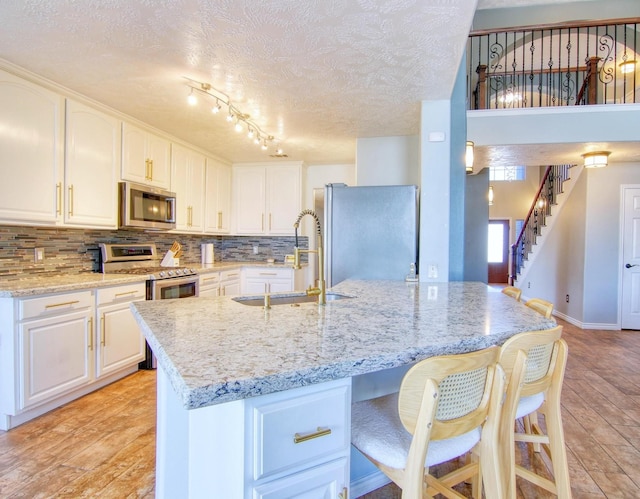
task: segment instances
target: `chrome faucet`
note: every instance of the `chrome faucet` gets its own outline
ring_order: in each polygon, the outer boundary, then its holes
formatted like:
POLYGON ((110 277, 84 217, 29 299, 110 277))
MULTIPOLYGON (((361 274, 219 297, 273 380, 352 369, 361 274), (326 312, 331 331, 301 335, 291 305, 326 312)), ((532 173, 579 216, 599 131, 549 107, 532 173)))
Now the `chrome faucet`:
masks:
POLYGON ((300 253, 316 253, 318 258, 318 284, 315 288, 310 286, 306 291, 307 295, 318 295, 318 304, 322 305, 326 304, 326 286, 324 276, 324 268, 323 245, 320 221, 316 213, 312 210, 306 209, 299 214, 294 224, 295 234, 294 261, 293 266, 296 270, 301 268, 300 261, 300 253), (314 219, 316 224, 317 240, 317 250, 301 249, 298 246, 298 230, 301 219, 306 215, 311 215, 314 219))

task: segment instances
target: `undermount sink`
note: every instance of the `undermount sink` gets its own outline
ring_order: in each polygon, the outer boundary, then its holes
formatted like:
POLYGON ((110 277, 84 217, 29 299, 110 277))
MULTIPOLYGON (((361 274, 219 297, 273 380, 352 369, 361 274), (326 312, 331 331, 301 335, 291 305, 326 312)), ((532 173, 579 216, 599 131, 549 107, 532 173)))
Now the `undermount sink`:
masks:
MULTIPOLYGON (((309 295, 305 294, 290 294, 270 295, 270 305, 295 305, 303 303, 318 302, 318 295, 309 295)), ((264 306, 265 301, 263 296, 250 296, 244 297, 243 296, 231 298, 235 301, 244 305, 253 306, 264 306)), ((349 298, 354 298, 351 296, 343 295, 335 293, 326 293, 326 302, 349 298)))

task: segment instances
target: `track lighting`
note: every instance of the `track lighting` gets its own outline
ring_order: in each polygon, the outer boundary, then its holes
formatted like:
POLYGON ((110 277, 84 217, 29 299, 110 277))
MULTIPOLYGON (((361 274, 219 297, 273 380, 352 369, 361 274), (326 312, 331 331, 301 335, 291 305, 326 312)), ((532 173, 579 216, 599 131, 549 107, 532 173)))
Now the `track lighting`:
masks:
MULTIPOLYGON (((184 77, 190 90, 187 102, 191 105, 196 105, 198 100, 197 97, 198 93, 205 94, 216 101, 211 108, 212 114, 218 114, 222 109, 222 105, 226 106, 226 121, 233 124, 236 131, 241 132, 246 125, 247 133, 247 138, 251 140, 263 150, 267 150, 270 143, 274 142, 275 136, 266 133, 251 119, 249 114, 242 113, 231 101, 229 96, 225 93, 214 88, 210 84, 197 81, 187 77, 184 77)), ((284 154, 279 146, 275 154, 281 155, 284 154)))

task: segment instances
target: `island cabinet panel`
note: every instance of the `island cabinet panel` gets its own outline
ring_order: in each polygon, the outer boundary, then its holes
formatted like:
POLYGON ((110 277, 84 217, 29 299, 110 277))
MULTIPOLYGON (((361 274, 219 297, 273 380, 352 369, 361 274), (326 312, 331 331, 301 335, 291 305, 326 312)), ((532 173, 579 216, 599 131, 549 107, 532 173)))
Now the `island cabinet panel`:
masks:
MULTIPOLYGON (((248 450, 251 467, 252 488, 263 491, 278 490, 288 498, 297 492, 303 480, 297 475, 303 473, 307 480, 318 480, 318 486, 327 487, 336 480, 332 472, 327 480, 326 469, 315 469, 337 459, 343 461, 342 473, 346 478, 348 468, 346 456, 350 451, 350 384, 343 381, 336 383, 325 383, 294 390, 267 395, 247 400, 247 441, 250 446, 248 450)), ((340 485, 347 486, 349 480, 345 478, 340 485)), ((275 497, 269 492, 264 497, 275 497)))
POLYGON ((3 131, 0 135, 0 163, 2 167, 2 182, 0 182, 0 219, 4 221, 55 225, 61 213, 62 173, 64 154, 64 97, 4 71, 0 71, 0 105, 3 131))

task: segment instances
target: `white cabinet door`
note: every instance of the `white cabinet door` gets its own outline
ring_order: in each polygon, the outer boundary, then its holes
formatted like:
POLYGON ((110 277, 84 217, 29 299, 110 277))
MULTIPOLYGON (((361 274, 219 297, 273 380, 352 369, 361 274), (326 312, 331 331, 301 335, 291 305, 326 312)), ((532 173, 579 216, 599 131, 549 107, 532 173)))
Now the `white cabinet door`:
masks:
POLYGON ((234 213, 236 217, 236 232, 239 234, 261 234, 266 233, 265 228, 265 219, 266 175, 264 167, 243 167, 234 168, 233 173, 233 180, 235 196, 234 205, 234 213))
POLYGON ((65 196, 64 223, 70 225, 78 225, 90 227, 117 228, 117 175, 120 158, 120 124, 117 119, 103 114, 89 107, 67 99, 66 116, 65 182, 65 196))
POLYGON ((268 208, 268 230, 269 234, 274 234, 293 235, 294 231, 293 224, 300 211, 301 201, 301 174, 299 166, 274 166, 268 168, 267 192, 268 208))
POLYGON ((202 233, 204 226, 203 218, 204 212, 205 164, 205 158, 196 152, 174 144, 172 156, 171 190, 176 193, 176 229, 181 231, 202 233))
POLYGON ((147 131, 123 122, 122 131, 122 179, 167 189, 170 185, 170 168, 171 146, 170 142, 147 131))
POLYGON ((230 231, 231 191, 231 168, 210 158, 206 158, 205 191, 205 232, 210 233, 227 233, 230 231))
POLYGON ((99 326, 97 348, 98 355, 97 372, 97 378, 141 362, 145 357, 145 343, 144 338, 129 306, 130 302, 126 302, 105 306, 98 307, 99 326))
POLYGON ((279 499, 284 497, 294 499, 326 499, 330 498, 347 499, 349 482, 349 467, 347 458, 343 458, 327 464, 255 487, 250 496, 254 499, 279 499))
POLYGON ((220 273, 208 273, 200 275, 199 282, 199 296, 206 297, 213 297, 220 296, 220 273))
POLYGON ((240 295, 241 291, 241 274, 240 270, 231 270, 229 271, 224 271, 220 272, 220 296, 233 296, 240 295))
POLYGON ((252 294, 262 294, 268 292, 267 283, 262 279, 244 279, 242 287, 242 293, 251 295, 252 294))
POLYGON ((94 347, 93 334, 93 308, 31 321, 26 321, 19 325, 20 391, 19 409, 24 409, 52 399, 57 396, 89 383, 93 380, 93 351, 94 347))
POLYGON ((293 269, 289 268, 247 268, 243 270, 242 283, 242 294, 258 294, 267 293, 288 292, 294 290, 293 273, 293 269))
POLYGON ((294 231, 293 224, 300 211, 301 201, 301 189, 302 165, 258 165, 254 166, 236 165, 233 169, 234 201, 234 214, 236 218, 236 233, 241 234, 251 234, 292 235, 294 231))
POLYGON ((0 133, 0 165, 2 165, 2 180, 0 184, 0 218, 6 221, 29 222, 40 224, 55 224, 62 211, 62 187, 64 99, 59 95, 0 70, 0 111, 3 133, 0 133))

